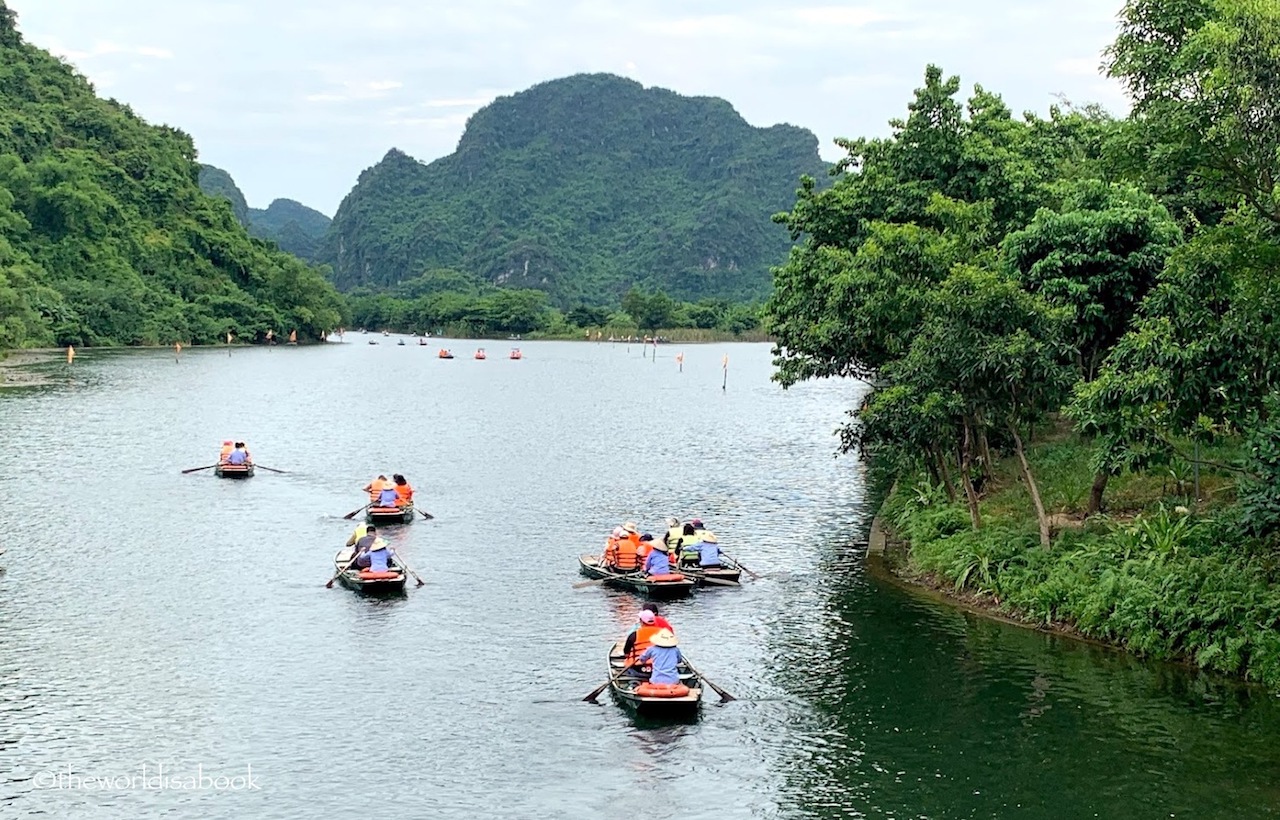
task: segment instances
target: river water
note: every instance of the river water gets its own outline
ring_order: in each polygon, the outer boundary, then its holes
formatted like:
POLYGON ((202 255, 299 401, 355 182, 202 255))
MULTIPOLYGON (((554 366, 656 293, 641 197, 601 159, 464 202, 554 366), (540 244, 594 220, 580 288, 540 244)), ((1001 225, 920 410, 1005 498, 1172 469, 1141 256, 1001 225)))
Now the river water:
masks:
POLYGON ((524 361, 509 361, 496 343, 487 362, 471 359, 474 343, 453 342, 457 360, 438 360, 435 348, 351 334, 326 347, 153 352, 92 353, 46 368, 59 384, 0 393, 0 567, 0 805, 0 817, 326 818, 330 817, 589 818, 631 813, 643 818, 1051 818, 1262 817, 1280 813, 1280 703, 1266 692, 965 615, 867 576, 861 543, 870 517, 860 464, 834 454, 833 431, 859 394, 855 383, 827 382, 778 389, 766 345, 686 346, 683 373, 670 346, 648 360, 637 345, 523 342, 524 361), (664 608, 700 670, 740 700, 706 707, 695 725, 638 725, 604 695, 597 707, 580 699, 604 679, 606 649, 638 611, 635 597, 596 587, 574 590, 577 554, 598 547, 607 529, 629 518, 656 532, 665 515, 704 517, 727 551, 767 577, 738 589, 713 589, 664 608), (391 537, 427 584, 394 601, 365 600, 340 587, 324 588, 362 487, 376 472, 406 472, 434 519, 398 529, 391 537), (178 471, 210 463, 221 439, 246 438, 259 464, 288 471, 237 483, 178 471))

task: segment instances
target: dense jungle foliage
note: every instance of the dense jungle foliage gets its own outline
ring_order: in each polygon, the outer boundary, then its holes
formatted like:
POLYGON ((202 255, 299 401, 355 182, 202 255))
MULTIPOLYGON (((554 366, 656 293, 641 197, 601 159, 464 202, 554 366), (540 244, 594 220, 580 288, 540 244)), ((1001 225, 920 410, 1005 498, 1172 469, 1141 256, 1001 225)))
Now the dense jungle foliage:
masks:
POLYGON ((766 322, 778 339, 777 378, 785 385, 830 375, 863 378, 870 388, 842 432, 844 449, 860 452, 898 480, 885 516, 911 543, 913 566, 1036 620, 1059 621, 1147 654, 1189 657, 1202 665, 1280 684, 1280 594, 1276 551, 1280 520, 1280 396, 1277 392, 1280 290, 1280 5, 1258 0, 1129 0, 1105 65, 1132 98, 1132 114, 1119 120, 1094 107, 1058 106, 1047 119, 1014 116, 996 94, 978 87, 962 102, 960 81, 933 65, 891 138, 842 141, 847 153, 824 191, 807 182, 790 211, 777 217, 800 243, 777 273, 766 322))
POLYGON ((274 199, 265 210, 249 207, 243 194, 234 180, 225 170, 206 164, 201 164, 198 179, 201 188, 208 194, 225 198, 230 202, 235 215, 253 236, 276 243, 279 248, 309 262, 319 263, 321 246, 331 221, 325 214, 289 199, 274 199))
POLYGON ((300 338, 312 338, 342 323, 343 300, 318 270, 247 234, 227 202, 207 196, 199 189, 195 148, 190 137, 175 128, 147 125, 122 103, 98 98, 89 82, 65 62, 22 41, 13 12, 0 0, 0 349, 24 346, 196 343, 225 340, 228 333, 244 341, 296 329, 300 338))
POLYGON ((394 149, 364 173, 339 208, 328 237, 326 256, 339 287, 386 289, 438 268, 462 271, 501 286, 544 291, 554 306, 567 310, 577 304, 615 305, 634 284, 684 300, 729 300, 747 302, 768 296, 771 267, 790 247, 786 231, 769 223, 769 215, 789 205, 801 176, 822 170, 814 134, 786 124, 762 129, 748 125, 724 99, 687 97, 611 75, 591 74, 558 79, 494 101, 471 117, 455 153, 425 165, 394 149))

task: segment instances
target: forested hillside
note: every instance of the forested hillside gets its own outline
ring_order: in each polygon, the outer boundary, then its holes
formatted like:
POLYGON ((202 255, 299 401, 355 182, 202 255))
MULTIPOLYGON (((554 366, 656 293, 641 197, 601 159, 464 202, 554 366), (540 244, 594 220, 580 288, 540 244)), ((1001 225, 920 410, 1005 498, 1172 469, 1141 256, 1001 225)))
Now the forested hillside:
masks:
POLYGON ((843 433, 845 448, 862 453, 895 484, 884 517, 911 544, 910 569, 955 590, 1040 623, 1058 623, 1157 657, 1178 657, 1280 686, 1280 366, 1280 116, 1280 5, 1242 0, 1129 0, 1106 60, 1110 74, 1128 88, 1134 110, 1122 121, 1094 108, 1059 108, 1046 120, 1015 117, 996 95, 979 87, 962 100, 960 81, 932 66, 891 138, 846 141, 847 156, 832 188, 804 190, 783 220, 800 244, 777 274, 767 322, 778 337, 778 377, 784 384, 829 376, 856 376, 873 385, 843 433))
POLYGON ((473 274, 505 287, 540 289, 557 305, 614 304, 635 284, 683 299, 722 298, 742 301, 766 297, 770 287, 769 267, 785 256, 790 243, 785 231, 770 223, 770 215, 789 206, 802 174, 820 174, 823 168, 813 133, 786 124, 760 129, 747 124, 724 99, 686 97, 603 73, 557 79, 495 101, 472 116, 454 154, 424 165, 396 149, 363 173, 335 216, 326 251, 338 286, 388 288, 432 270, 448 268, 473 274))
POLYGON ((218 341, 229 332, 244 340, 295 329, 304 339, 341 324, 342 299, 316 269, 249 236, 227 202, 207 196, 196 183, 199 170, 192 138, 173 127, 147 125, 123 103, 98 98, 90 84, 70 65, 22 40, 14 13, 0 0, 0 348, 60 344, 96 345, 218 341))
POLYGON ((237 217, 253 236, 274 242, 283 250, 310 262, 319 262, 322 243, 331 221, 328 216, 291 199, 276 199, 265 209, 249 208, 242 192, 227 171, 202 163, 199 174, 199 186, 208 194, 227 199, 237 217))

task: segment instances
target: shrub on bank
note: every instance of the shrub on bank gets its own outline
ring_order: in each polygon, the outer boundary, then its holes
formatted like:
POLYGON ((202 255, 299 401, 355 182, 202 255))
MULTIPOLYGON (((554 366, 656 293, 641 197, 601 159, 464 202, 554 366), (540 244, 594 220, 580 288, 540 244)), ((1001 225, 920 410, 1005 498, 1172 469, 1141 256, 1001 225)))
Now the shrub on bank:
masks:
POLYGON ((1203 668, 1244 677, 1280 691, 1280 575, 1273 554, 1263 543, 1246 535, 1236 507, 1198 515, 1168 498, 1154 500, 1136 516, 1113 519, 1100 517, 1060 530, 1050 550, 1040 548, 1035 522, 1001 510, 1002 504, 985 505, 983 528, 972 530, 967 510, 924 482, 913 487, 899 484, 886 501, 881 516, 910 546, 910 567, 935 577, 955 590, 986 598, 1001 611, 1029 622, 1064 625, 1088 637, 1113 643, 1138 654, 1159 659, 1190 661, 1203 668))

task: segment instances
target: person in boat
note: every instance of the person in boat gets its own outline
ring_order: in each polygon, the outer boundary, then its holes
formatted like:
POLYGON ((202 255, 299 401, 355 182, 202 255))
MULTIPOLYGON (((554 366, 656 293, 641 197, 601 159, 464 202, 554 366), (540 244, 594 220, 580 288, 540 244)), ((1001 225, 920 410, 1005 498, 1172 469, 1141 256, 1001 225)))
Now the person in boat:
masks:
POLYGON ((670 557, 666 551, 658 549, 653 549, 649 554, 644 563, 643 568, 645 573, 650 577, 668 575, 672 573, 670 557))
POLYGON ((674 628, 667 619, 660 614, 660 610, 658 604, 651 602, 645 604, 644 609, 653 613, 654 617, 654 625, 661 628, 665 628, 671 630, 674 634, 674 628))
POLYGON ((219 455, 219 464, 227 464, 227 458, 233 450, 234 446, 232 441, 228 440, 222 442, 222 444, 219 455))
POLYGON ((397 508, 399 496, 395 485, 390 482, 384 482, 376 500, 371 506, 389 508, 397 508))
POLYGON ((637 560, 643 566, 649 554, 654 550, 656 545, 651 534, 646 533, 640 536, 637 552, 637 560))
POLYGON ((623 535, 611 541, 612 550, 606 548, 606 563, 618 570, 626 572, 632 572, 641 567, 638 555, 640 539, 638 531, 634 522, 627 521, 622 527, 623 535), (607 560, 612 552, 612 560, 607 560))
POLYGON ((235 442, 234 448, 227 456, 226 463, 230 465, 242 465, 251 464, 251 458, 244 442, 235 442))
POLYGON ((682 658, 675 635, 670 629, 660 629, 651 637, 651 646, 642 652, 637 659, 637 664, 650 664, 649 682, 656 684, 675 684, 680 682, 678 666, 682 658))
POLYGON ((389 483, 386 475, 380 475, 362 489, 369 494, 370 504, 377 504, 381 492, 389 483))
POLYGON ((674 517, 667 517, 666 522, 668 528, 663 537, 663 542, 668 548, 672 548, 676 546, 683 532, 683 528, 680 521, 674 517))
POLYGON ((400 474, 393 474, 394 486, 397 496, 397 506, 402 507, 412 506, 414 492, 413 488, 407 481, 404 475, 400 474))
POLYGON ((629 664, 635 664, 641 654, 651 646, 653 637, 663 628, 655 624, 656 616, 651 610, 645 609, 638 614, 637 623, 628 634, 623 645, 623 654, 629 664))
POLYGON ((721 552, 718 546, 718 537, 713 533, 707 532, 702 535, 702 540, 698 543, 699 551, 698 565, 704 569, 718 569, 722 567, 721 558, 721 552))
POLYGON ((684 525, 676 546, 681 563, 688 564, 696 564, 700 554, 698 545, 701 540, 701 535, 692 522, 684 525))
POLYGON ((357 554, 355 560, 355 566, 361 569, 384 572, 388 570, 389 552, 389 544, 377 535, 376 526, 368 525, 365 534, 356 543, 357 554))
POLYGON ((345 546, 352 547, 354 546, 366 535, 369 525, 361 522, 355 529, 352 534, 348 539, 345 546))

